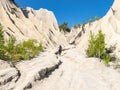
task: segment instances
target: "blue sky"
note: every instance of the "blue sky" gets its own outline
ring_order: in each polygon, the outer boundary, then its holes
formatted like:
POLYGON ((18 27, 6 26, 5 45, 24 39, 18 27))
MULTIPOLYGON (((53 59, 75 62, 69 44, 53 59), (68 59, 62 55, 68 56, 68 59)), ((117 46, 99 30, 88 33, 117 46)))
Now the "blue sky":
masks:
POLYGON ((69 27, 70 27, 76 24, 85 22, 89 20, 90 16, 95 17, 96 15, 100 17, 103 17, 107 12, 113 3, 114 0, 15 0, 16 3, 23 8, 26 8, 28 6, 33 8, 37 10, 41 8, 45 8, 49 10, 53 11, 57 19, 59 25, 63 22, 68 22, 69 27))

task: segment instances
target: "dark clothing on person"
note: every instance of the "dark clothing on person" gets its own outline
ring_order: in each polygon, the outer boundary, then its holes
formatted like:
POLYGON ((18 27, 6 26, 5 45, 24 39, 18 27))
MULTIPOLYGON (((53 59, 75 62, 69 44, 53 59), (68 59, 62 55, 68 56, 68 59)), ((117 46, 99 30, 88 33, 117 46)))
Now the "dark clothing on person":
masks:
POLYGON ((58 54, 61 55, 62 51, 62 46, 60 45, 58 50, 58 54))
POLYGON ((112 7, 111 9, 113 13, 113 15, 115 15, 115 11, 112 7))
POLYGON ((84 23, 82 26, 82 30, 84 34, 85 32, 85 27, 84 29, 85 25, 84 23))

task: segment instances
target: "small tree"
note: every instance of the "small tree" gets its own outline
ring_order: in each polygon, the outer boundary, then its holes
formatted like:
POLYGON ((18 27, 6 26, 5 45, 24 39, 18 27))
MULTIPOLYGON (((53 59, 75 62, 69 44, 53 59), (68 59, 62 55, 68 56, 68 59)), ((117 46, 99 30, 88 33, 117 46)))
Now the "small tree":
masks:
POLYGON ((79 22, 78 24, 73 26, 73 28, 75 28, 76 29, 81 27, 81 24, 79 22))
POLYGON ((36 40, 32 40, 24 41, 23 43, 17 44, 16 43, 16 38, 14 36, 10 36, 9 40, 5 42, 4 37, 3 33, 4 35, 3 29, 0 25, 0 59, 5 60, 9 60, 13 62, 21 60, 27 60, 32 58, 38 55, 39 53, 39 52, 43 50, 42 44, 38 44, 36 40))
POLYGON ((91 32, 90 31, 90 36, 89 43, 87 51, 87 56, 90 57, 96 57, 96 45, 95 47, 96 43, 95 45, 96 39, 93 33, 91 32))
POLYGON ((105 36, 102 32, 101 29, 96 37, 96 46, 97 48, 98 46, 98 50, 96 47, 97 52, 97 57, 102 58, 101 55, 102 57, 105 52, 105 36))
POLYGON ((15 46, 16 48, 15 43, 16 40, 14 36, 10 36, 9 40, 7 42, 6 47, 5 45, 7 54, 9 60, 12 60, 14 56, 17 52, 16 53, 16 49, 15 46))
POLYGON ((3 45, 4 45, 4 37, 3 32, 4 34, 2 26, 0 26, 0 46, 3 45))
POLYGON ((61 32, 62 29, 64 32, 70 32, 70 30, 68 26, 68 23, 67 22, 63 22, 59 27, 61 32))
POLYGON ((77 25, 72 26, 76 29, 78 28, 77 25))
POLYGON ((79 22, 77 26, 78 26, 79 29, 81 26, 81 24, 79 22))
POLYGON ((89 23, 90 26, 92 22, 92 16, 90 16, 89 23))
POLYGON ((90 36, 89 45, 87 51, 87 53, 88 57, 93 57, 102 58, 102 57, 105 52, 105 40, 104 42, 105 37, 101 30, 100 30, 98 34, 96 36, 91 32, 90 31, 90 36))
POLYGON ((101 19, 97 16, 95 16, 95 20, 99 21, 97 20, 101 19))
POLYGON ((3 28, 4 27, 0 26, 0 59, 6 59, 6 54, 5 56, 6 52, 6 49, 4 45, 5 44, 4 35, 3 28))
POLYGON ((112 59, 113 58, 109 55, 110 54, 106 52, 108 52, 106 48, 105 47, 105 36, 102 32, 101 29, 97 35, 94 35, 91 31, 90 34, 89 45, 86 53, 88 57, 96 57, 101 59, 104 60, 105 64, 108 64, 112 59))

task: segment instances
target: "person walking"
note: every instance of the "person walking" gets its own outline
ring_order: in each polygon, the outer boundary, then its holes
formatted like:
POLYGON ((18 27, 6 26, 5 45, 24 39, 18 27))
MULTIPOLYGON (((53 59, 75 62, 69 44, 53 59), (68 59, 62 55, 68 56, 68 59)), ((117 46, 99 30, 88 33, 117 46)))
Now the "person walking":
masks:
POLYGON ((59 45, 58 52, 59 55, 61 55, 62 51, 62 47, 63 46, 59 45))

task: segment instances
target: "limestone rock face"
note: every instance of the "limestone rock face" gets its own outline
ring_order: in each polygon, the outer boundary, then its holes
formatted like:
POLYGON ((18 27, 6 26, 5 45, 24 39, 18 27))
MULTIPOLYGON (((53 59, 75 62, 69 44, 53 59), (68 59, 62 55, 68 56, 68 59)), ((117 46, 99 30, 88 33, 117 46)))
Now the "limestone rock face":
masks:
POLYGON ((45 9, 35 10, 29 7, 25 9, 22 9, 15 4, 12 0, 0 0, 0 23, 3 27, 5 32, 5 38, 8 39, 10 35, 14 35, 16 37, 18 42, 19 42, 30 39, 36 39, 37 41, 42 43, 44 47, 54 47, 54 46, 59 44, 63 45, 67 44, 65 37, 60 32, 58 26, 57 21, 52 11, 49 11, 45 9))
POLYGON ((33 59, 30 60, 32 61, 22 61, 18 63, 17 63, 14 65, 9 63, 5 61, 0 60, 0 90, 25 90, 32 87, 33 83, 37 82, 37 81, 49 76, 49 74, 53 72, 54 70, 58 68, 61 63, 57 58, 56 60, 56 56, 54 54, 50 54, 50 52, 48 56, 48 52, 46 53, 47 52, 43 53, 40 56, 33 59))
MULTIPOLYGON (((115 1, 112 7, 112 10, 116 10, 114 14, 110 9, 108 13, 103 18, 98 21, 91 23, 91 25, 87 24, 84 26, 80 26, 82 27, 77 29, 77 30, 73 28, 70 34, 71 35, 66 35, 71 44, 75 44, 76 46, 77 47, 71 46, 67 46, 65 49, 64 47, 61 56, 57 56, 53 53, 55 53, 54 49, 48 49, 41 53, 40 54, 39 56, 28 61, 23 61, 15 63, 10 63, 6 61, 0 60, 0 90, 120 90, 120 73, 112 68, 107 67, 102 63, 104 62, 99 62, 99 60, 95 58, 86 58, 86 54, 84 52, 88 45, 88 41, 90 33, 90 31, 94 32, 96 34, 101 29, 106 36, 106 43, 108 47, 117 43, 117 48, 115 52, 118 57, 120 56, 120 25, 119 27, 120 21, 120 9, 119 11, 120 5, 120 0, 115 0, 115 1)), ((0 0, 0 24, 4 27, 5 33, 5 38, 8 39, 10 35, 14 35, 17 39, 18 43, 24 40, 33 39, 35 39, 43 44, 46 48, 53 47, 59 44, 63 45, 67 45, 67 42, 65 37, 59 31, 58 25, 54 15, 52 12, 45 9, 35 10, 29 7, 27 9, 23 9, 19 8, 13 1, 15 0, 0 0)))
POLYGON ((87 49, 88 45, 88 40, 90 35, 90 31, 91 31, 96 34, 97 34, 99 30, 103 30, 102 31, 105 35, 105 41, 107 45, 108 48, 111 45, 116 45, 116 47, 117 47, 115 52, 118 57, 120 56, 119 49, 120 51, 120 8, 119 10, 120 6, 120 0, 114 0, 114 3, 113 4, 106 15, 102 18, 101 19, 90 24, 85 24, 85 26, 80 28, 77 30, 79 32, 76 32, 76 30, 73 29, 70 34, 75 35, 72 39, 72 36, 70 41, 73 42, 74 40, 76 45, 77 43, 77 47, 82 51, 85 51, 87 49), (83 27, 85 32, 84 34, 83 32, 83 27))
POLYGON ((80 53, 78 49, 71 49, 64 52, 66 54, 60 58, 63 63, 59 66, 59 68, 54 71, 49 77, 42 80, 34 84, 32 88, 29 90, 119 90, 120 88, 120 73, 119 73, 113 69, 107 67, 96 58, 87 58, 83 55, 85 54, 80 53))
POLYGON ((0 60, 0 90, 9 90, 7 89, 13 87, 13 85, 14 85, 16 81, 19 77, 17 70, 15 68, 5 61, 0 60))

